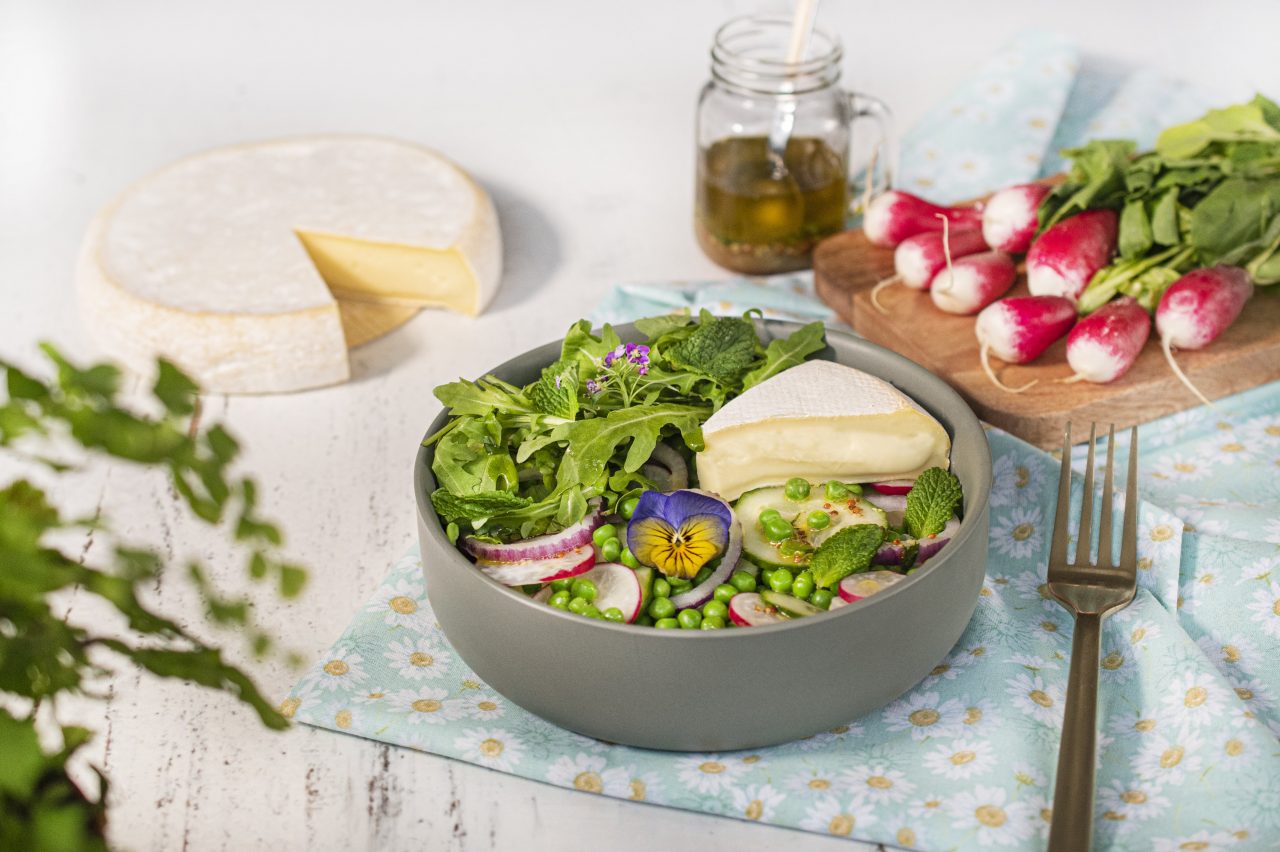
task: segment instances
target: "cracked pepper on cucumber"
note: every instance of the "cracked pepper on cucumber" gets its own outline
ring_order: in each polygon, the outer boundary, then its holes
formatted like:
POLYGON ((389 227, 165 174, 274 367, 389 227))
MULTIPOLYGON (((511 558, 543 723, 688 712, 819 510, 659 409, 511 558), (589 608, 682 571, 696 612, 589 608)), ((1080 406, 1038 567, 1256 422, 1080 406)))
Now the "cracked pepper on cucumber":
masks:
POLYGON ((581 616, 637 625, 689 630, 764 625, 821 614, 889 588, 941 550, 958 529, 962 498, 959 481, 948 470, 949 436, 935 419, 890 384, 853 368, 813 358, 827 346, 820 322, 764 343, 752 317, 715 317, 705 311, 698 317, 664 315, 635 323, 646 342, 623 342, 609 325, 597 337, 585 319, 570 327, 558 358, 532 383, 520 388, 492 376, 441 385, 434 393, 448 408, 452 419, 424 443, 435 448, 432 468, 439 487, 429 496, 450 537, 491 579, 523 591, 542 604, 581 616))

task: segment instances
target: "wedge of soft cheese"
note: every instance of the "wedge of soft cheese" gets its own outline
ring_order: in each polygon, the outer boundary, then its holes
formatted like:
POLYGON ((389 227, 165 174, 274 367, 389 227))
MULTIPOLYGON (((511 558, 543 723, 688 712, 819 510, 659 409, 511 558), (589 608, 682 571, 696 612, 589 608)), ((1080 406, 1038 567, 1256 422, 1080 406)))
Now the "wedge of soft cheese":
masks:
POLYGON ((793 367, 749 390, 728 403, 702 425, 705 447, 696 458, 700 486, 730 501, 755 488, 780 485, 793 476, 820 482, 832 479, 847 482, 870 482, 915 478, 928 467, 947 467, 951 440, 941 425, 913 401, 884 380, 846 366, 818 359, 793 367))
POLYGON ((379 330, 363 327, 345 335, 336 298, 393 306, 440 306, 469 315, 478 314, 495 295, 501 273, 501 240, 490 198, 459 168, 434 151, 389 139, 337 136, 293 139, 217 150, 177 162, 130 188, 91 224, 77 272, 83 318, 107 353, 144 372, 159 354, 172 359, 210 391, 230 393, 281 392, 340 382, 348 377, 347 343, 367 340, 379 330))

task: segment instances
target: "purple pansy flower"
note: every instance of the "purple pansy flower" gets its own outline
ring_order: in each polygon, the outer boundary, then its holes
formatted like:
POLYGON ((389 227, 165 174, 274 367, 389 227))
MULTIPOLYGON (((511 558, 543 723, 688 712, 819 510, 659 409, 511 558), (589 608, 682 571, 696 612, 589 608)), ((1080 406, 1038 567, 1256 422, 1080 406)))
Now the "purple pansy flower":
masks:
POLYGON ((701 568, 723 553, 727 545, 732 519, 731 511, 722 501, 693 490, 678 490, 667 494, 651 490, 642 494, 627 528, 627 546, 638 561, 672 577, 693 578, 701 568))

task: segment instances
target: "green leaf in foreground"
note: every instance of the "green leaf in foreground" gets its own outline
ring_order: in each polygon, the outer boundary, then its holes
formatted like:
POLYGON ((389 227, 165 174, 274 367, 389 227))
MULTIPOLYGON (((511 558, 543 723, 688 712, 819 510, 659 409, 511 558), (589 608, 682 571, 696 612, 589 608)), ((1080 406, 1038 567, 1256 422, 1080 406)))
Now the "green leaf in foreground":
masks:
POLYGON ((445 489, 441 488, 431 493, 431 501, 436 511, 449 522, 477 518, 484 518, 513 511, 524 508, 532 502, 528 499, 509 492, 499 491, 484 492, 462 496, 454 494, 445 489))
POLYGON ((665 427, 673 427, 681 433, 686 445, 695 450, 702 447, 700 423, 709 409, 673 404, 660 404, 620 409, 610 412, 606 417, 577 421, 558 427, 553 434, 559 440, 566 440, 568 444, 557 473, 558 482, 564 487, 570 484, 595 485, 604 479, 606 467, 620 445, 631 440, 622 467, 627 472, 637 471, 651 455, 665 427))
POLYGON ((870 567, 872 559, 882 542, 883 529, 878 525, 860 524, 843 528, 822 543, 813 554, 810 564, 816 586, 827 590, 850 574, 864 572, 870 567))
POLYGON ((744 391, 792 367, 799 365, 809 356, 825 348, 825 328, 821 322, 813 322, 798 329, 787 337, 771 341, 765 351, 765 362, 746 375, 743 382, 744 391))
POLYGON ((908 533, 917 540, 939 533, 960 507, 963 494, 958 478, 952 473, 936 466, 926 470, 918 477, 907 498, 904 520, 908 533))

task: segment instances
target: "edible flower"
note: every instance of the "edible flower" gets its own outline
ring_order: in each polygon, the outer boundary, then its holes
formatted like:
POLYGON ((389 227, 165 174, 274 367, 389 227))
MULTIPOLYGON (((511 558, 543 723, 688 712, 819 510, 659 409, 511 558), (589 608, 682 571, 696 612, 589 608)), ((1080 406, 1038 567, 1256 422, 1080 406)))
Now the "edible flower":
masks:
POLYGON ((706 565, 724 552, 727 545, 732 518, 730 510, 722 501, 693 490, 679 490, 666 494, 649 490, 642 494, 627 528, 627 545, 636 560, 661 572, 666 576, 691 579, 706 565))

